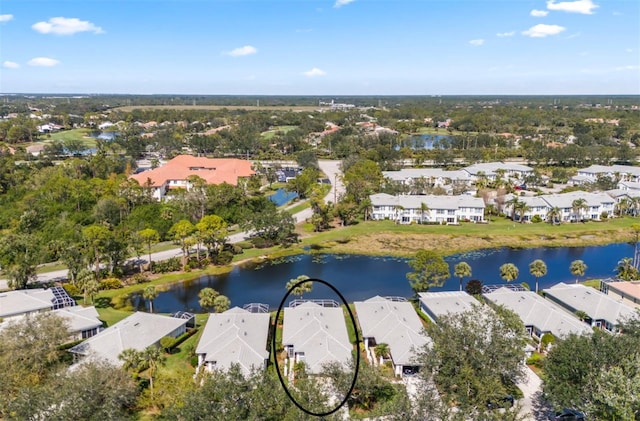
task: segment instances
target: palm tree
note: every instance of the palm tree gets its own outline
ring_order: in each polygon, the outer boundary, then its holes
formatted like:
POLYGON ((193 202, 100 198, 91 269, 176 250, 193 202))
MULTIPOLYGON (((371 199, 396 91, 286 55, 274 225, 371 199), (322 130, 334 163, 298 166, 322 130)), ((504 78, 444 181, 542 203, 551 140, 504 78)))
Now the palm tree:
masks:
POLYGON ((618 262, 618 266, 616 267, 617 277, 625 281, 629 281, 634 280, 638 278, 638 271, 633 265, 633 259, 628 257, 622 259, 618 262))
POLYGON ((640 196, 638 196, 630 198, 629 203, 630 201, 630 210, 632 214, 632 216, 637 217, 640 213, 640 196))
POLYGON ((374 349, 375 353, 380 359, 380 364, 384 363, 384 358, 388 356, 390 351, 388 344, 384 343, 381 343, 376 345, 374 349))
POLYGON ((399 222, 400 216, 401 210, 402 212, 405 208, 401 205, 396 205, 395 207, 394 205, 395 217, 395 223, 398 224, 399 222))
POLYGON ((535 292, 538 293, 538 284, 539 278, 547 274, 547 267, 544 261, 540 259, 535 259, 529 266, 529 270, 531 275, 533 275, 536 279, 536 285, 535 292))
POLYGON ((547 221, 554 225, 559 224, 560 222, 562 212, 560 208, 556 206, 551 208, 547 211, 546 217, 547 221))
POLYGON ((469 264, 463 261, 459 263, 454 266, 454 276, 459 277, 460 281, 459 286, 459 291, 462 291, 462 281, 464 277, 471 277, 472 275, 472 270, 469 264))
POLYGON ((230 302, 229 298, 223 295, 218 295, 214 300, 213 306, 216 312, 216 313, 220 313, 224 312, 229 309, 231 303, 230 302))
POLYGON ((421 224, 424 224, 424 214, 430 212, 430 209, 426 203, 422 202, 421 202, 419 211, 421 216, 421 224))
POLYGON ((118 356, 119 360, 123 361, 122 368, 127 371, 131 370, 135 374, 138 372, 141 366, 143 359, 140 351, 138 351, 132 348, 128 348, 123 350, 118 356))
POLYGON ((519 221, 520 223, 524 222, 524 214, 532 209, 530 208, 532 207, 528 206, 525 202, 519 202, 517 206, 517 210, 519 215, 519 221))
POLYGON ((582 211, 588 209, 587 202, 585 199, 581 198, 577 199, 575 199, 572 203, 572 210, 576 216, 576 222, 583 219, 582 218, 582 211))
POLYGON ((622 216, 627 214, 629 211, 631 207, 631 203, 630 199, 625 197, 620 200, 616 206, 616 208, 618 216, 622 216))
POLYGON ((164 365, 166 358, 162 350, 157 346, 150 346, 142 353, 143 359, 147 364, 150 384, 150 390, 152 398, 153 396, 153 380, 155 375, 157 371, 160 366, 164 365))
POLYGON ((485 206, 485 213, 490 217, 498 214, 498 210, 495 204, 491 203, 485 206))
POLYGON ((515 216, 521 202, 520 201, 518 197, 514 195, 511 199, 506 202, 505 205, 511 207, 511 216, 512 220, 515 220, 515 216))
POLYGON ((150 313, 153 313, 153 300, 155 300, 159 294, 155 287, 156 286, 150 285, 145 288, 143 292, 143 298, 149 301, 150 313))
POLYGON ((199 299, 199 305, 204 309, 212 309, 215 305, 215 298, 220 295, 219 292, 212 288, 202 288, 198 295, 199 299))
POLYGON ((578 277, 580 276, 584 276, 587 268, 587 265, 581 260, 575 260, 571 262, 570 267, 570 271, 572 275, 576 276, 576 283, 578 283, 578 277))
POLYGON ((519 269, 512 263, 506 263, 501 265, 499 269, 501 278, 508 283, 516 279, 519 275, 519 269))
POLYGON ((302 281, 309 279, 309 276, 305 275, 300 275, 296 278, 292 279, 287 283, 285 288, 291 291, 291 294, 295 295, 300 297, 301 300, 303 294, 306 293, 311 292, 313 287, 313 282, 304 282, 294 288, 294 285, 302 281))

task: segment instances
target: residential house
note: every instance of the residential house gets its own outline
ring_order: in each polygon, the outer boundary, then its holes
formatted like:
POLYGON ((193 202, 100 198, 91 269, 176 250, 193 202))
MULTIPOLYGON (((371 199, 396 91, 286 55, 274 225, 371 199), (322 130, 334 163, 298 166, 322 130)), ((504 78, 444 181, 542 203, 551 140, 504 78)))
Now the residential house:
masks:
POLYGON ((85 307, 81 306, 72 306, 51 311, 52 313, 65 319, 67 322, 72 341, 90 338, 94 336, 103 330, 103 322, 99 319, 99 315, 94 306, 85 307))
POLYGON ((288 307, 284 309, 284 324, 282 336, 282 344, 293 367, 295 363, 302 362, 306 364, 308 372, 317 374, 322 371, 325 364, 336 362, 346 366, 351 361, 353 347, 349 341, 342 307, 325 307, 311 301, 307 301, 294 307, 288 307))
POLYGON ((44 289, 40 288, 10 291, 0 293, 0 319, 4 321, 15 319, 31 314, 39 313, 66 307, 75 306, 75 302, 66 292, 62 287, 53 287, 48 289, 44 289))
POLYGON ((600 177, 606 176, 613 180, 622 181, 640 182, 640 167, 636 167, 624 165, 613 165, 609 166, 599 165, 593 165, 582 169, 578 169, 577 175, 571 178, 569 183, 571 184, 578 185, 588 183, 593 183, 597 181, 599 176, 600 177))
POLYGON ((503 287, 497 289, 492 292, 483 294, 483 297, 490 302, 497 305, 501 305, 514 312, 519 316, 526 328, 528 333, 533 337, 541 340, 544 334, 549 333, 559 338, 564 337, 572 333, 580 335, 590 334, 592 330, 588 325, 582 322, 575 316, 562 309, 552 302, 544 298, 532 291, 516 291, 503 287))
POLYGON ((525 165, 503 162, 490 162, 486 163, 477 163, 461 169, 466 172, 475 180, 484 175, 488 180, 494 180, 498 178, 509 178, 523 180, 526 176, 533 175, 533 168, 525 165), (503 172, 503 177, 499 176, 503 172))
POLYGON ((600 290, 604 293, 613 298, 631 306, 637 309, 640 308, 640 281, 620 281, 608 280, 606 281, 601 281, 600 286, 600 290))
POLYGON ((620 181, 617 186, 618 189, 624 191, 640 192, 640 182, 626 181, 620 181))
POLYGON ((394 196, 384 193, 370 195, 372 207, 372 220, 383 220, 388 219, 405 224, 416 222, 444 223, 455 224, 463 221, 484 222, 484 202, 481 198, 473 197, 467 195, 453 196, 418 195, 404 195, 394 196), (428 208, 423 211, 423 205, 428 208))
POLYGON ((616 332, 619 321, 628 318, 633 317, 637 314, 634 308, 595 289, 579 284, 566 284, 561 282, 543 291, 545 297, 569 311, 573 313, 582 312, 587 316, 586 321, 593 327, 597 327, 605 330, 609 332, 616 332))
POLYGON ((242 159, 228 158, 218 158, 214 159, 187 155, 179 155, 169 161, 164 165, 154 169, 129 176, 138 182, 142 187, 151 189, 153 198, 160 200, 166 197, 171 189, 183 189, 190 190, 193 186, 188 177, 197 176, 207 184, 219 184, 226 183, 236 186, 240 178, 247 178, 254 174, 251 162, 242 159))
POLYGON ((546 222, 548 212, 553 208, 557 207, 560 211, 558 218, 558 222, 566 222, 584 220, 601 220, 603 214, 613 218, 616 200, 609 195, 604 193, 595 193, 589 192, 577 191, 565 193, 544 195, 536 196, 517 196, 519 201, 525 204, 527 208, 521 216, 518 210, 514 211, 508 201, 514 197, 513 195, 505 195, 505 205, 504 209, 505 213, 515 220, 530 221, 536 215, 546 222), (574 200, 585 199, 585 208, 581 209, 574 209, 574 200))
POLYGON ((472 179, 468 172, 461 170, 449 171, 437 168, 408 168, 395 171, 383 171, 383 176, 388 179, 410 186, 417 180, 423 178, 430 187, 441 187, 445 188, 453 183, 463 183, 467 185, 471 183, 472 179))
POLYGON ((267 340, 269 331, 270 314, 266 313, 252 313, 237 306, 222 313, 210 314, 209 318, 200 338, 195 352, 198 357, 198 369, 202 368, 208 371, 219 370, 228 370, 234 364, 238 364, 245 376, 250 375, 253 369, 265 369, 268 361, 269 355, 267 340))
MULTIPOLYGON (((359 324, 361 328, 365 349, 368 355, 375 355, 375 345, 384 344, 388 345, 390 356, 396 376, 416 373, 418 367, 415 361, 418 351, 431 341, 423 331, 423 326, 412 304, 403 299, 393 299, 376 296, 367 300, 354 302, 359 324)), ((384 355, 377 355, 382 359, 384 355)))
POLYGON ((96 335, 68 350, 81 361, 88 360, 105 360, 113 365, 121 366, 122 362, 118 357, 125 349, 131 349, 142 351, 151 346, 158 345, 161 339, 166 336, 175 338, 186 332, 187 319, 178 318, 142 312, 137 312, 102 331, 96 335))
POLYGON ((446 291, 442 292, 427 292, 419 293, 420 310, 434 322, 436 323, 440 317, 450 314, 456 314, 473 310, 474 306, 482 305, 476 298, 463 291, 446 291))

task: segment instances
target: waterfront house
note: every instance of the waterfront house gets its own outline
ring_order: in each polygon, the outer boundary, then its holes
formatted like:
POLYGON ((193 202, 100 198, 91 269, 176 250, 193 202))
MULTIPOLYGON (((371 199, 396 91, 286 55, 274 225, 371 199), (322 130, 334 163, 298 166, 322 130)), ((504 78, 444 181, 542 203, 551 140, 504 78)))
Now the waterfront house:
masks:
POLYGON ((207 371, 220 370, 228 370, 234 364, 238 364, 244 376, 249 376, 253 369, 262 369, 266 368, 269 356, 267 341, 269 331, 270 313, 252 313, 237 306, 222 313, 210 314, 195 351, 198 358, 198 369, 202 368, 207 371))
POLYGON ((415 363, 417 352, 431 341, 423 331, 423 326, 412 304, 408 302, 403 298, 388 298, 376 296, 367 300, 354 302, 357 315, 363 338, 366 354, 371 357, 376 356, 382 361, 384 355, 375 355, 375 346, 379 344, 386 344, 389 349, 389 354, 396 376, 401 376, 415 373, 418 368, 415 363))
POLYGON ((20 318, 30 314, 34 314, 71 306, 75 306, 75 302, 66 292, 62 287, 53 287, 48 289, 39 288, 10 291, 0 293, 0 319, 6 321, 20 318))
POLYGON ((544 334, 549 333, 556 337, 561 338, 571 334, 585 335, 591 333, 592 329, 573 315, 532 291, 516 291, 503 287, 482 295, 485 299, 494 304, 501 305, 514 312, 520 317, 527 331, 531 336, 540 340, 544 334))
POLYGON ((606 280, 600 282, 600 290, 604 293, 613 298, 631 306, 637 309, 640 308, 640 281, 622 281, 606 280))
POLYGON ((379 220, 389 219, 404 224, 421 222, 430 223, 441 223, 456 224, 462 221, 484 222, 484 211, 485 205, 482 199, 466 195, 452 196, 418 195, 402 195, 394 196, 384 193, 370 195, 372 207, 372 220, 379 220))
POLYGON ((505 205, 504 209, 505 213, 515 220, 526 222, 531 221, 535 215, 540 217, 542 221, 546 221, 548 212, 552 209, 557 207, 560 211, 558 217, 558 222, 576 222, 582 220, 593 220, 598 221, 602 219, 602 215, 606 213, 607 217, 614 217, 614 212, 616 200, 609 195, 601 192, 596 193, 590 192, 577 191, 557 194, 551 194, 536 196, 517 196, 518 200, 526 205, 526 211, 521 215, 518 209, 514 210, 512 205, 508 203, 515 196, 511 194, 505 195, 504 199, 505 205), (585 207, 578 209, 574 208, 574 202, 581 199, 585 200, 585 207))
POLYGON ((482 305, 476 298, 463 291, 445 291, 441 292, 427 292, 419 293, 420 310, 432 320, 435 324, 440 317, 450 314, 457 314, 473 310, 474 306, 482 305))
POLYGON ((68 350, 76 357, 81 360, 105 360, 113 365, 121 366, 122 362, 118 357, 125 349, 131 349, 142 351, 151 346, 158 345, 161 339, 166 336, 175 338, 186 332, 187 319, 166 316, 142 312, 136 312, 85 341, 68 350))
POLYGON ((581 311, 585 316, 585 322, 589 323, 592 327, 596 327, 612 333, 616 332, 620 320, 630 318, 636 315, 635 309, 619 300, 617 300, 595 289, 579 284, 566 284, 561 282, 543 291, 545 297, 569 311, 576 314, 581 311))
POLYGON ((94 336, 103 330, 103 322, 99 319, 99 315, 94 306, 82 307, 84 306, 72 306, 54 310, 50 313, 66 319, 68 329, 70 334, 70 340, 75 341, 89 338, 94 336))
POLYGON ((325 364, 336 362, 347 367, 352 358, 353 347, 349 340, 342 308, 338 306, 332 307, 326 307, 311 301, 307 301, 294 307, 288 307, 284 309, 282 344, 293 367, 294 363, 305 362, 308 372, 315 374, 321 373, 325 364))

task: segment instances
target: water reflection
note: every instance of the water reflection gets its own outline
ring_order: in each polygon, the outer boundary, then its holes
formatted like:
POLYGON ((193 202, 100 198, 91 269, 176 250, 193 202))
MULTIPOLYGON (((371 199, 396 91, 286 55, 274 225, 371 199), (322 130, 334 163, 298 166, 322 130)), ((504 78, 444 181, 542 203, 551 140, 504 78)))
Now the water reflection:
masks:
MULTIPOLYGON (((286 257, 238 266, 225 275, 204 276, 196 280, 173 285, 168 291, 162 292, 154 302, 154 307, 158 312, 201 311, 198 301, 198 293, 202 288, 211 287, 228 297, 233 305, 241 306, 251 302, 267 303, 272 307, 277 306, 286 292, 285 286, 288 281, 302 274, 328 281, 341 291, 348 301, 361 300, 377 295, 410 297, 412 293, 405 275, 410 270, 406 259, 390 257, 343 255, 312 254, 286 257)), ((482 280, 484 284, 500 284, 504 282, 499 275, 499 266, 505 263, 514 263, 521 273, 516 282, 526 282, 534 286, 535 278, 529 274, 529 264, 536 259, 542 259, 548 267, 548 274, 540 279, 540 287, 544 288, 561 281, 574 282, 576 278, 568 271, 571 261, 581 259, 588 265, 586 275, 591 278, 612 276, 617 263, 621 258, 631 256, 634 248, 626 243, 597 247, 573 248, 544 248, 519 250, 497 249, 468 252, 447 257, 452 272, 455 264, 465 260, 472 267, 473 277, 482 280)), ((451 277, 442 287, 433 290, 457 290, 459 279, 451 277)), ((312 291, 306 298, 324 298, 321 291, 312 291)), ((144 309, 146 303, 142 300, 136 300, 139 309, 144 309)))

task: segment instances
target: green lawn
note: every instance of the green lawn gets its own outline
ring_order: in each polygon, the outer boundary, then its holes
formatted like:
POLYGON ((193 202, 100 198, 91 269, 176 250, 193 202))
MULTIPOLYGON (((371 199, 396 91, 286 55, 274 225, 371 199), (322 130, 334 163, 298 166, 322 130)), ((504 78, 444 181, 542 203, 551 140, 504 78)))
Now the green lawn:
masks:
POLYGON ((266 139, 270 139, 275 136, 278 132, 286 133, 299 127, 297 126, 285 125, 283 126, 274 126, 272 130, 269 130, 261 133, 261 136, 265 138, 266 139))
POLYGON ((438 135, 453 135, 455 136, 468 134, 469 135, 477 135, 477 132, 468 132, 468 133, 455 130, 450 131, 444 128, 422 127, 417 130, 416 134, 421 135, 419 134, 438 135))
POLYGON ((130 315, 134 313, 130 311, 118 310, 111 307, 95 307, 98 312, 100 320, 101 320, 105 323, 105 327, 109 327, 130 315))
POLYGON ((80 129, 76 129, 60 131, 49 135, 41 135, 40 140, 45 142, 54 141, 78 140, 82 141, 85 146, 89 148, 97 146, 95 139, 88 137, 89 133, 89 129, 81 128, 80 129))

